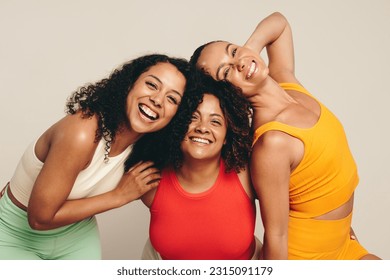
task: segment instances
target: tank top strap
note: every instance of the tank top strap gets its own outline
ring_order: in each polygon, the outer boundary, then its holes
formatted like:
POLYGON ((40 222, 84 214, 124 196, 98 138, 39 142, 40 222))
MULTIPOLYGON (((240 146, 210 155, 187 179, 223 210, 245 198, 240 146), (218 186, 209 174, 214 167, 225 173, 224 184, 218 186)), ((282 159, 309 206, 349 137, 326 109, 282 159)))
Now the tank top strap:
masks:
POLYGON ((280 131, 288 134, 301 140, 302 141, 304 141, 301 136, 303 130, 280 122, 274 121, 273 121, 262 125, 255 130, 254 135, 252 146, 254 146, 258 139, 265 133, 269 131, 280 131))
MULTIPOLYGON (((300 136, 305 130, 282 123, 276 121, 273 121, 266 123, 257 128, 254 133, 254 137, 252 146, 256 143, 259 138, 266 132, 272 130, 274 130, 284 132, 290 135, 299 139, 304 142, 304 139, 300 136)), ((317 101, 320 105, 322 107, 321 103, 308 91, 301 85, 296 83, 279 83, 280 86, 285 90, 292 90, 300 92, 305 94, 311 97, 317 101)))
POLYGON ((310 93, 310 92, 305 89, 302 85, 295 83, 279 83, 280 86, 285 90, 293 90, 304 93, 312 97, 313 97, 310 93))

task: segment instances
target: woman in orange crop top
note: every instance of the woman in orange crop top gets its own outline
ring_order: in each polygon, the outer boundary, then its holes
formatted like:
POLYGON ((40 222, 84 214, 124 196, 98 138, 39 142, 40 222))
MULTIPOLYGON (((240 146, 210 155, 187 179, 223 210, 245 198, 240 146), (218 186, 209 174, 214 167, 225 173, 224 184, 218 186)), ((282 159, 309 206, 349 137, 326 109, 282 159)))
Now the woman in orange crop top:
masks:
POLYGON ((289 23, 283 15, 277 12, 270 15, 260 22, 243 47, 223 41, 212 41, 198 48, 189 61, 217 80, 226 80, 239 87, 250 102, 253 108, 253 126, 255 133, 250 165, 252 182, 259 198, 264 229, 264 244, 261 258, 268 259, 377 259, 377 257, 368 253, 356 240, 352 240, 349 235, 351 225, 353 202, 353 194, 358 181, 356 165, 350 152, 342 126, 332 113, 301 86, 294 73, 294 59, 292 33, 289 23), (259 54, 266 47, 269 64, 265 64, 259 54))
POLYGON ((250 259, 259 257, 260 243, 254 236, 255 224, 255 198, 251 185, 247 166, 252 138, 249 120, 250 112, 249 102, 236 89, 226 82, 218 82, 199 72, 199 76, 189 88, 179 112, 165 131, 157 133, 159 141, 151 140, 152 145, 147 145, 148 137, 143 138, 134 146, 132 155, 127 162, 128 167, 140 159, 154 161, 159 168, 163 167, 161 179, 158 188, 143 195, 142 200, 150 209, 151 214, 150 229, 150 240, 144 250, 142 259, 186 259, 207 259, 250 259))

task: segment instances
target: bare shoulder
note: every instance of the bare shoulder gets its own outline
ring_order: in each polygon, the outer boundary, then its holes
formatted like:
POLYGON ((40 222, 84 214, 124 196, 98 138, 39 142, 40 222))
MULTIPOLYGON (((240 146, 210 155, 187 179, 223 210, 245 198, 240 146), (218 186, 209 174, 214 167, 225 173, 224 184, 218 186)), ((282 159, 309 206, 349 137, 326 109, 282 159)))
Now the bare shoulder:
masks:
POLYGON ((303 157, 304 153, 304 145, 301 140, 282 131, 273 130, 265 133, 260 137, 254 146, 252 152, 252 157, 255 157, 258 164, 261 163, 268 166, 269 165, 289 167, 292 171, 299 163, 303 157))
POLYGON ((301 141, 294 137, 284 132, 276 130, 271 130, 263 134, 257 141, 253 148, 252 154, 260 157, 256 160, 274 161, 290 159, 291 160, 294 154, 294 150, 301 141))
POLYGON ((54 126, 54 130, 53 139, 58 139, 70 137, 74 141, 78 142, 81 144, 84 142, 89 142, 95 139, 96 131, 98 127, 97 117, 95 116, 89 118, 85 118, 79 113, 72 115, 67 115, 62 119, 54 126))
POLYGON ((288 147, 291 143, 291 141, 293 137, 286 133, 281 131, 275 130, 272 130, 265 132, 258 140, 255 145, 256 149, 266 149, 273 150, 288 147))
POLYGON ((62 157, 66 157, 66 155, 72 156, 72 155, 82 161, 88 162, 92 156, 96 148, 97 144, 95 140, 96 131, 98 126, 96 117, 88 118, 84 118, 79 114, 75 114, 73 115, 67 115, 52 126, 38 139, 35 150, 37 157, 44 162, 50 152, 55 152, 55 154, 62 157))

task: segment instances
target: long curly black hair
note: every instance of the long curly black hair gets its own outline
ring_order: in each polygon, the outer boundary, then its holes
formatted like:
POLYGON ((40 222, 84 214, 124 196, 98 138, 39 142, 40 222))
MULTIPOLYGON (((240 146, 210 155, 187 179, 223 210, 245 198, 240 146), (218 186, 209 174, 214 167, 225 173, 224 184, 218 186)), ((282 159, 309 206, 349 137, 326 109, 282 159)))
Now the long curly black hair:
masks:
POLYGON ((168 126, 161 130, 144 136, 134 145, 131 153, 125 164, 127 170, 136 163, 140 161, 153 161, 156 167, 161 169, 170 164, 177 169, 181 167, 183 163, 183 155, 181 149, 181 144, 186 134, 194 112, 202 101, 204 94, 212 94, 218 98, 227 123, 227 128, 226 143, 222 150, 222 157, 225 163, 227 172, 233 170, 237 172, 244 169, 248 162, 251 148, 252 138, 252 133, 250 125, 251 109, 250 104, 238 88, 227 82, 223 81, 216 81, 199 70, 192 69, 192 77, 188 80, 186 92, 175 116, 168 126))
POLYGON ((95 141, 99 141, 103 136, 106 142, 106 156, 107 156, 112 142, 115 140, 116 133, 121 126, 128 121, 126 115, 127 97, 134 84, 142 73, 146 72, 153 66, 159 63, 169 63, 173 65, 183 74, 187 80, 189 76, 190 68, 187 60, 180 58, 176 58, 161 54, 151 54, 142 56, 127 62, 120 67, 114 70, 109 77, 93 84, 88 84, 80 88, 69 97, 66 104, 66 114, 75 114, 81 110, 83 118, 88 118, 94 115, 98 115, 98 127, 95 137, 95 141))

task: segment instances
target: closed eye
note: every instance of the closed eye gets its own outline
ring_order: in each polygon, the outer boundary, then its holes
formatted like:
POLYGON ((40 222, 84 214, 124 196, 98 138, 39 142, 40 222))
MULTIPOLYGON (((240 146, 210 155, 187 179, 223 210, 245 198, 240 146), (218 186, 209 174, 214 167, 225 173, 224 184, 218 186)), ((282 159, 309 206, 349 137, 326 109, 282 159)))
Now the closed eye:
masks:
POLYGON ((237 48, 235 48, 232 50, 232 54, 231 54, 233 58, 235 57, 237 50, 237 48))
POLYGON ((223 73, 223 76, 226 81, 227 78, 230 70, 230 66, 226 68, 223 73))
POLYGON ((195 114, 194 113, 191 117, 191 121, 194 121, 198 119, 198 116, 195 114))
POLYGON ((170 102, 176 105, 178 105, 180 102, 180 100, 177 100, 177 98, 173 96, 171 96, 171 95, 167 97, 170 102))
POLYGON ((145 82, 148 87, 152 89, 157 90, 158 88, 158 87, 155 83, 148 81, 145 82))
POLYGON ((222 122, 218 120, 212 120, 211 122, 216 125, 218 126, 222 126, 222 122))

